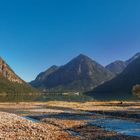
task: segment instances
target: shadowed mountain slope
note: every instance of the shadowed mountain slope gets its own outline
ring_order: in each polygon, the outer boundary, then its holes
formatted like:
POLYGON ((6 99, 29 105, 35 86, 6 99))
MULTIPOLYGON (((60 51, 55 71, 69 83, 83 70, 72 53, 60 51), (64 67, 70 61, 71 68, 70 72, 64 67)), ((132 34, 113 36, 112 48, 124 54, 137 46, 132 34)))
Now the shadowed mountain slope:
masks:
POLYGON ((132 90, 133 86, 140 83, 140 56, 139 56, 129 64, 128 65, 124 71, 119 75, 113 79, 101 85, 96 88, 91 92, 87 93, 90 95, 96 98, 113 98, 113 99, 120 98, 124 98, 126 99, 133 96, 132 94, 132 90))
POLYGON ((44 73, 44 78, 37 83, 36 80, 32 82, 31 83, 32 86, 39 88, 46 89, 49 91, 88 91, 109 80, 113 78, 114 76, 115 75, 102 66, 88 57, 82 54, 75 58, 65 65, 58 68, 48 75, 44 73))
POLYGON ((124 61, 118 60, 106 66, 107 69, 117 75, 121 73, 122 71, 123 73, 123 71, 127 66, 128 65, 132 62, 139 57, 140 57, 140 53, 135 54, 133 57, 132 57, 126 61, 124 61))
POLYGON ((33 88, 25 82, 18 76, 15 73, 5 61, 1 58, 0 59, 0 94, 11 94, 20 93, 18 94, 31 93, 38 92, 37 90, 33 88))

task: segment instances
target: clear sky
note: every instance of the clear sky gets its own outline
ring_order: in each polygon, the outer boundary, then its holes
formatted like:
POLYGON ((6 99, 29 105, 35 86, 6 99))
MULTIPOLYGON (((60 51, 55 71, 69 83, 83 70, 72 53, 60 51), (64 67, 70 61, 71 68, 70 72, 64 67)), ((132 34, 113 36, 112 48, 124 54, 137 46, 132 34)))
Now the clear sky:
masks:
POLYGON ((124 60, 130 57, 136 53, 140 51, 140 0, 0 0, 0 54, 14 70, 17 74, 27 81, 33 80, 37 74, 46 69, 53 64, 60 65, 64 64, 74 57, 81 53, 87 55, 96 60, 101 64, 105 65, 117 59, 121 59, 124 60))

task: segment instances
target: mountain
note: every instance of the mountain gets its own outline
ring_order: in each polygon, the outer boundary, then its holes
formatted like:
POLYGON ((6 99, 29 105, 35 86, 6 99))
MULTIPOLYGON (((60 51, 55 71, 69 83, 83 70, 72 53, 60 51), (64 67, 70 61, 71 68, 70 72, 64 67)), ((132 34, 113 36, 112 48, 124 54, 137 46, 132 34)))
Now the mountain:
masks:
MULTIPOLYGON (((86 91, 90 90, 107 81, 113 78, 114 76, 115 75, 102 66, 88 57, 82 54, 75 58, 65 65, 58 68, 58 67, 51 73, 48 75, 47 73, 45 77, 41 78, 41 80, 37 80, 41 76, 37 76, 36 80, 31 82, 31 85, 38 88, 46 89, 49 91, 72 91, 86 91), (40 82, 37 82, 38 81, 40 82)), ((44 76, 46 74, 44 73, 43 73, 44 76)), ((42 74, 38 74, 41 75, 43 75, 42 74)), ((47 71, 48 73, 48 70, 47 71)))
POLYGON ((139 84, 140 84, 140 56, 131 61, 131 62, 122 73, 113 79, 101 85, 96 88, 91 92, 87 93, 90 95, 94 97, 95 98, 103 99, 107 98, 110 99, 125 98, 125 99, 133 97, 132 92, 133 86, 139 84))
POLYGON ((125 61, 118 60, 113 62, 105 67, 107 68, 107 69, 117 75, 121 73, 122 71, 123 73, 123 71, 127 66, 128 65, 132 62, 139 57, 140 57, 140 53, 136 53, 134 56, 129 59, 125 61))
POLYGON ((116 61, 106 66, 106 70, 107 69, 117 75, 121 73, 122 71, 123 73, 123 71, 127 66, 126 62, 122 61, 118 61, 120 60, 116 61))
POLYGON ((37 92, 37 90, 33 88, 22 80, 20 77, 15 74, 15 73, 5 61, 1 58, 0 59, 0 94, 11 93, 12 94, 17 93, 21 94, 19 93, 30 93, 37 92))
POLYGON ((38 75, 34 81, 30 82, 30 84, 35 86, 39 86, 41 82, 45 80, 47 76, 51 74, 57 70, 58 70, 59 67, 55 65, 51 66, 50 68, 43 72, 38 75))
POLYGON ((0 59, 0 77, 4 77, 8 80, 12 82, 14 82, 22 84, 23 82, 24 81, 20 79, 8 65, 9 64, 5 64, 7 63, 1 58, 0 59))
POLYGON ((140 57, 140 52, 137 53, 132 57, 126 61, 125 62, 127 65, 134 61, 135 60, 140 57))

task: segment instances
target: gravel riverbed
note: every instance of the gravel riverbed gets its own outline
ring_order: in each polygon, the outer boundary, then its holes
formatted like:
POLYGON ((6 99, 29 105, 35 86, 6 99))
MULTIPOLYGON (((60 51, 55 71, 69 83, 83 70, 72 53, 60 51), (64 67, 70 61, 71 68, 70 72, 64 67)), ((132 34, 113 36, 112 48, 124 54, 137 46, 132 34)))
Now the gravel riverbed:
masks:
POLYGON ((112 118, 128 120, 135 122, 139 122, 139 117, 138 117, 140 109, 140 103, 126 102, 121 105, 117 102, 108 102, 110 103, 98 102, 77 103, 59 102, 47 102, 45 103, 0 103, 0 140, 140 140, 140 137, 129 136, 117 133, 113 131, 107 130, 97 125, 98 126, 88 123, 89 119, 94 120, 102 118, 112 118), (124 114, 125 115, 116 114, 116 111, 124 114), (106 112, 111 112, 111 114, 106 114, 106 112), (107 116, 112 114, 112 117, 107 116), (89 118, 88 121, 84 119, 89 118), (35 121, 31 119, 35 119, 35 121))
MULTIPOLYGON (((57 127, 53 125, 40 123, 34 123, 30 121, 13 114, 8 113, 0 112, 0 140, 69 140, 73 139, 70 135, 69 133, 62 131, 57 127)), ((76 140, 79 139, 75 137, 74 139, 76 140)))

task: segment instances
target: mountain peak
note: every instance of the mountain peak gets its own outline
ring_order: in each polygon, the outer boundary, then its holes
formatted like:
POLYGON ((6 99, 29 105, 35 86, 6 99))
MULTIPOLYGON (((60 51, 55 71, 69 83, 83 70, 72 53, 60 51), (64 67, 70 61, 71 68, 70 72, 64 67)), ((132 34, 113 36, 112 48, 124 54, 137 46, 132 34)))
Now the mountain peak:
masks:
POLYGON ((140 52, 136 53, 133 57, 133 59, 138 59, 136 58, 140 57, 140 52))
POLYGON ((110 64, 106 66, 107 69, 117 75, 118 74, 120 74, 126 67, 127 66, 125 62, 120 60, 117 60, 115 61, 110 64))
POLYGON ((140 56, 140 52, 139 52, 134 55, 135 56, 140 56))
POLYGON ((81 54, 78 55, 78 57, 87 57, 87 56, 81 53, 81 54))
POLYGON ((126 62, 127 65, 134 61, 135 60, 140 57, 140 52, 137 53, 132 57, 128 60, 126 62))
POLYGON ((48 74, 48 70, 46 71, 47 73, 43 73, 43 78, 41 78, 42 76, 42 74, 37 77, 32 83, 31 81, 31 85, 38 88, 46 89, 49 91, 61 91, 59 92, 66 91, 87 91, 92 89, 106 81, 107 81, 113 78, 114 76, 114 74, 113 74, 102 66, 87 56, 82 54, 79 55, 70 61, 66 64, 62 66, 61 66, 56 70, 48 74))
POLYGON ((105 67, 107 68, 107 69, 112 72, 116 74, 119 74, 124 71, 125 68, 131 63, 140 57, 140 52, 137 53, 132 57, 129 59, 125 61, 118 60, 113 62, 105 67))
POLYGON ((84 61, 85 62, 93 62, 93 60, 89 57, 83 54, 81 54, 79 55, 73 59, 71 60, 73 61, 77 61, 80 62, 78 61, 82 62, 84 61))
POLYGON ((32 84, 36 84, 43 80, 49 75, 56 71, 57 69, 58 71, 59 66, 53 65, 45 71, 40 73, 33 82, 32 80, 31 83, 32 84))
MULTIPOLYGON (((140 57, 136 58, 138 59, 135 59, 129 63, 122 73, 121 73, 113 79, 99 86, 95 89, 94 88, 93 94, 94 92, 93 96, 95 99, 98 98, 102 99, 102 94, 105 100, 105 98, 110 99, 128 99, 133 97, 132 92, 133 86, 139 84, 140 82, 140 76, 139 78, 140 72, 140 57)), ((135 55, 137 56, 140 54, 135 55)))

